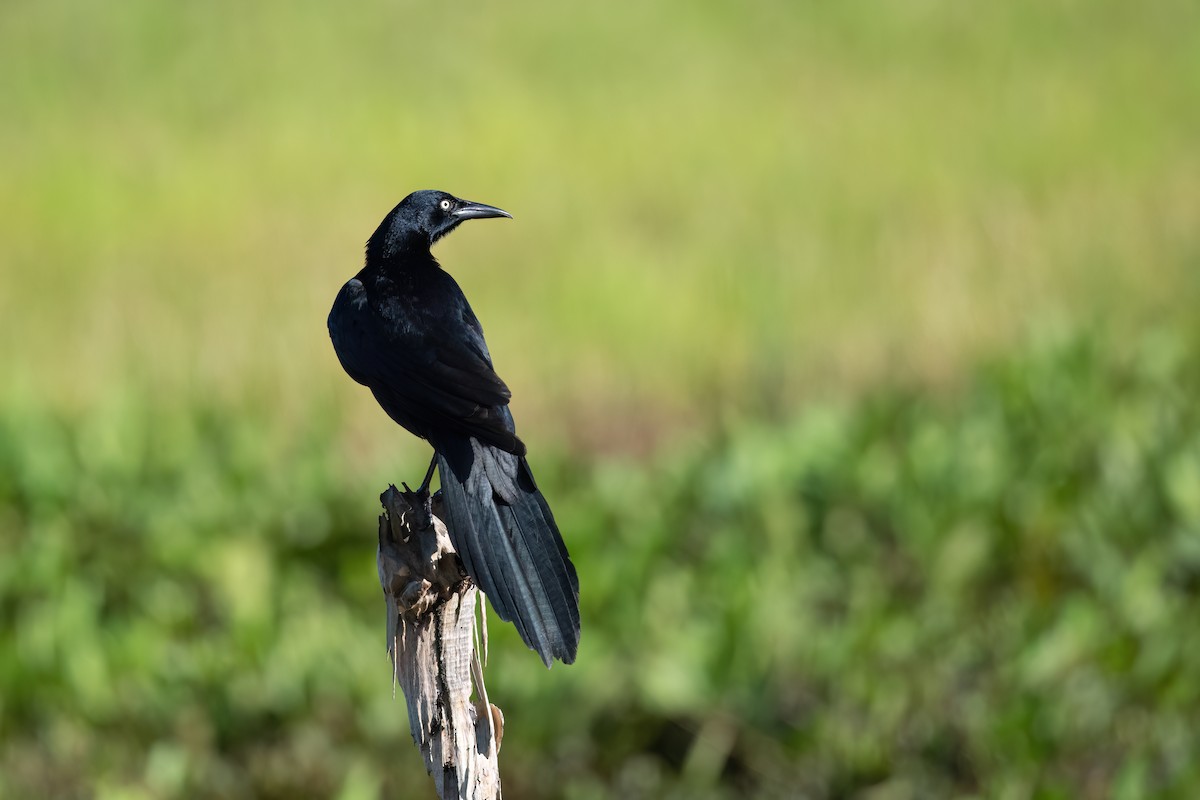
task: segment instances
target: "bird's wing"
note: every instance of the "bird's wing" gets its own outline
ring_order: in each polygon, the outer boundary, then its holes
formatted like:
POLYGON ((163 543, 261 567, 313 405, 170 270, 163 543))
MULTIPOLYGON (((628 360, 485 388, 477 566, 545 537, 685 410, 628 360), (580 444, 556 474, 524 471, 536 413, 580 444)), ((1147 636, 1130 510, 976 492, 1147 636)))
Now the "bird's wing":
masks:
POLYGON ((514 453, 524 454, 524 446, 516 436, 506 407, 512 394, 494 370, 478 322, 467 307, 463 312, 461 325, 451 321, 420 326, 399 325, 377 309, 372 309, 362 282, 354 278, 342 288, 329 319, 330 334, 340 362, 351 377, 370 388, 386 411, 404 426, 425 437, 442 429, 472 436, 514 453))

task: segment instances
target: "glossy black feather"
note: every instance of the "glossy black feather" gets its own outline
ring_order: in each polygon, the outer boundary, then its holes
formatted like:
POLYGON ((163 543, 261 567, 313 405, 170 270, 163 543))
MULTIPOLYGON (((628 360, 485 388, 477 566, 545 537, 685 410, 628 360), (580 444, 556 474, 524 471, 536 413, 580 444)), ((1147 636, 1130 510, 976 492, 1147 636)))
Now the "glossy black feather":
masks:
POLYGON ((523 640, 549 664, 552 658, 573 662, 579 639, 578 578, 547 502, 537 488, 525 459, 474 440, 459 441, 439 448, 439 462, 448 526, 457 551, 501 618, 515 623, 523 640))
POLYGON ((478 321, 455 280, 439 267, 429 247, 464 219, 508 215, 494 207, 470 203, 441 192, 419 192, 409 196, 388 215, 368 242, 366 266, 340 290, 329 316, 329 332, 339 360, 349 376, 369 388, 388 415, 411 432, 430 441, 437 452, 449 531, 466 569, 492 603, 499 616, 514 623, 523 640, 549 665, 555 657, 569 664, 575 659, 579 639, 578 578, 548 504, 536 486, 507 406, 511 393, 496 373, 478 321))

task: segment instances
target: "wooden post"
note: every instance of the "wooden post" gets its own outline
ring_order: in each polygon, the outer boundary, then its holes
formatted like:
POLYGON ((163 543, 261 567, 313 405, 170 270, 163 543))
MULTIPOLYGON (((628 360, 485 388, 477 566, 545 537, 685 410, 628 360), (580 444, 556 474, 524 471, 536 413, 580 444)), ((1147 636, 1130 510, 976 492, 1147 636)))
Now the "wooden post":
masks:
POLYGON ((486 651, 486 616, 483 629, 476 629, 476 610, 483 598, 465 574, 446 530, 427 494, 420 495, 391 486, 380 496, 384 511, 379 520, 378 570, 387 605, 388 650, 393 668, 393 687, 399 683, 407 702, 411 731, 441 800, 499 800, 501 793, 497 755, 503 733, 503 718, 499 709, 488 702, 477 643, 486 651), (473 689, 479 700, 471 702, 473 689))

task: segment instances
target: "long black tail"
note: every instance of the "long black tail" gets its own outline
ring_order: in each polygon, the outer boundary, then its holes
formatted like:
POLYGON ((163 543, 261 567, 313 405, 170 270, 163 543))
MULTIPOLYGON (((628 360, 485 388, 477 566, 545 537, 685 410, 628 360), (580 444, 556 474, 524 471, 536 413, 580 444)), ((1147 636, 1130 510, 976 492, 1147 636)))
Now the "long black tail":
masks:
POLYGON ((470 575, 486 595, 501 619, 513 622, 525 643, 539 654, 548 667, 555 658, 569 664, 575 661, 580 633, 577 575, 547 502, 537 488, 526 459, 471 438, 438 445, 438 458, 446 520, 452 541, 470 575))

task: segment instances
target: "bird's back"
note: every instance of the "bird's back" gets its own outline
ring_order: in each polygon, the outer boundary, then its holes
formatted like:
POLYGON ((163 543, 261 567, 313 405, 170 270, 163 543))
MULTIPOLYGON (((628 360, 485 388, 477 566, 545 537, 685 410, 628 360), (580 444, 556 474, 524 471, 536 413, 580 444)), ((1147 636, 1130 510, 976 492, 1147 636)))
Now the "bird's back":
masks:
POLYGON ((391 418, 413 433, 434 442, 448 435, 468 435, 521 456, 525 451, 505 408, 511 395, 506 385, 495 373, 480 324, 455 280, 431 259, 410 265, 367 266, 341 288, 327 320, 332 343, 342 366, 353 379, 369 387, 391 418))

